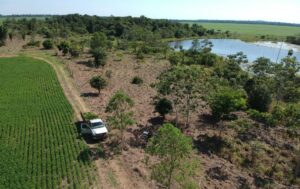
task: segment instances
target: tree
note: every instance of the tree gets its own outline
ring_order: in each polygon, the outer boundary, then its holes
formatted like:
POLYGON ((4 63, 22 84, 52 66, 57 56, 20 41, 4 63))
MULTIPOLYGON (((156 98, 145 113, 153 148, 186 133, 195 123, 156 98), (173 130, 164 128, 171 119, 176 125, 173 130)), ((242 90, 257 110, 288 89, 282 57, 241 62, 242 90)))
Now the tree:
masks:
POLYGON ((60 52, 61 51, 63 52, 63 56, 64 55, 68 54, 70 48, 70 44, 66 41, 63 41, 58 45, 57 46, 60 52))
POLYGON ((174 52, 168 57, 170 58, 168 58, 170 63, 172 64, 170 65, 179 65, 181 62, 182 58, 180 54, 182 53, 174 52))
POLYGON ((165 98, 162 98, 160 99, 154 103, 155 107, 155 111, 159 113, 164 119, 165 117, 165 115, 171 112, 173 108, 172 106, 172 102, 169 100, 165 98))
POLYGON ((107 55, 104 49, 102 48, 97 48, 92 50, 91 51, 93 58, 94 56, 94 61, 95 67, 104 66, 106 62, 107 55))
POLYGON ((242 52, 238 52, 238 53, 231 55, 229 55, 227 56, 229 60, 235 62, 239 65, 246 63, 248 63, 248 60, 246 55, 242 52))
POLYGON ((5 43, 5 41, 7 37, 7 30, 5 26, 4 28, 3 24, 1 27, 0 25, 0 46, 3 46, 5 43))
POLYGON ((182 188, 196 188, 197 186, 192 182, 191 177, 195 175, 197 166, 196 162, 191 161, 189 158, 192 152, 192 142, 191 138, 185 136, 179 129, 175 127, 171 124, 165 124, 161 127, 160 127, 156 135, 152 138, 150 140, 147 147, 146 152, 150 154, 158 157, 158 162, 154 163, 152 167, 152 178, 159 182, 167 188, 170 189, 174 182, 178 183, 182 188))
POLYGON ((237 87, 241 85, 244 86, 245 83, 248 79, 248 73, 242 70, 240 65, 241 61, 247 61, 236 57, 236 55, 231 55, 234 57, 230 57, 227 59, 221 64, 217 64, 217 65, 214 69, 214 73, 221 78, 226 79, 229 83, 232 86, 237 87))
POLYGON ((50 40, 45 40, 43 43, 44 50, 45 49, 52 49, 53 47, 53 42, 50 40))
POLYGON ((90 81, 90 83, 91 87, 92 87, 98 90, 98 94, 100 94, 100 91, 106 87, 107 85, 107 84, 106 80, 99 76, 95 76, 97 77, 93 77, 90 81))
POLYGON ((254 61, 254 64, 250 66, 250 71, 251 71, 256 75, 260 77, 266 77, 268 73, 269 74, 270 74, 272 69, 272 65, 273 65, 271 61, 270 60, 270 59, 262 57, 258 58, 258 59, 254 61))
POLYGON ((167 98, 172 101, 173 107, 176 114, 176 126, 178 126, 178 116, 179 112, 183 112, 185 119, 185 126, 188 126, 189 122, 190 112, 194 110, 197 107, 198 103, 205 94, 208 87, 206 82, 208 77, 206 70, 203 67, 196 65, 187 66, 185 65, 174 66, 174 67, 168 71, 163 73, 158 77, 159 81, 156 85, 157 90, 159 94, 167 98))
POLYGON ((96 32, 98 33, 94 33, 90 43, 90 46, 93 51, 93 49, 102 48, 106 48, 108 44, 108 42, 107 38, 105 34, 101 32, 96 32))
POLYGON ((274 92, 276 95, 277 102, 280 100, 284 100, 288 102, 295 102, 299 100, 300 98, 298 77, 297 75, 300 70, 300 63, 296 61, 296 57, 292 57, 288 56, 287 57, 282 59, 280 64, 278 64, 274 65, 273 71, 274 77, 274 92))
POLYGON ((248 104, 250 108, 255 109, 259 111, 264 112, 268 111, 272 101, 272 97, 271 92, 267 85, 264 82, 257 79, 251 79, 249 80, 248 80, 245 86, 245 89, 248 95, 248 104))
POLYGON ((223 88, 215 93, 211 98, 209 102, 210 106, 211 107, 213 116, 218 120, 222 118, 224 115, 228 115, 231 112, 241 110, 246 108, 246 104, 247 104, 246 100, 246 96, 244 92, 244 91, 237 90, 230 88, 223 88))
POLYGON ((73 57, 79 57, 81 50, 81 48, 79 44, 72 44, 69 49, 70 55, 73 57))
POLYGON ((108 122, 115 128, 119 130, 120 130, 120 136, 121 146, 123 150, 124 136, 124 130, 129 126, 134 124, 135 122, 133 118, 133 113, 131 109, 134 105, 134 101, 126 94, 122 91, 117 91, 111 98, 106 108, 106 112, 111 113, 113 115, 109 117, 108 122))

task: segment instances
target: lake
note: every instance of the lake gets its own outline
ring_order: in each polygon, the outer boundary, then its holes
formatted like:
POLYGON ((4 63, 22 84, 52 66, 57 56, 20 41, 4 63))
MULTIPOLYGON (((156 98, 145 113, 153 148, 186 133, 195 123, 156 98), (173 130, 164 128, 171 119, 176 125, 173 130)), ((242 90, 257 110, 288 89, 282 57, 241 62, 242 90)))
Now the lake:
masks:
MULTIPOLYGON (((242 51, 247 56, 249 61, 252 62, 260 57, 265 57, 270 59, 271 61, 276 62, 279 53, 279 60, 278 62, 288 54, 289 49, 292 49, 294 52, 294 56, 296 56, 297 60, 300 61, 300 46, 293 45, 282 42, 275 43, 269 42, 263 42, 249 43, 236 39, 208 39, 213 43, 212 52, 219 55, 224 56, 230 55, 242 51)), ((193 40, 183 40, 185 41, 180 41, 170 42, 170 46, 178 50, 180 46, 186 50, 191 48, 193 40)), ((199 39, 200 42, 204 39, 199 39)))

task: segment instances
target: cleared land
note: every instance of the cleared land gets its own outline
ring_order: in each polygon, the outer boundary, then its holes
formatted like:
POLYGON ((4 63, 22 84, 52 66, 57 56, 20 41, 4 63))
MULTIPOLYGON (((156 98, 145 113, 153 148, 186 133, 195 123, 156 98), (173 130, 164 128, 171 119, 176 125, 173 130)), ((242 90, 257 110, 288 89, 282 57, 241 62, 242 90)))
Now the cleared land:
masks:
POLYGON ((236 33, 243 35, 272 35, 278 37, 284 37, 292 35, 300 34, 300 27, 288 26, 283 26, 260 24, 247 24, 227 23, 216 23, 196 22, 183 22, 186 23, 192 24, 196 23, 205 27, 205 28, 218 30, 227 31, 227 30, 231 32, 236 33))
POLYGON ((62 90, 54 72, 50 65, 42 61, 24 57, 18 57, 14 58, 0 58, 0 65, 0 134, 1 150, 0 157, 0 188, 91 188, 95 180, 94 172, 84 153, 87 147, 83 141, 76 139, 78 134, 73 122, 74 113, 62 90))

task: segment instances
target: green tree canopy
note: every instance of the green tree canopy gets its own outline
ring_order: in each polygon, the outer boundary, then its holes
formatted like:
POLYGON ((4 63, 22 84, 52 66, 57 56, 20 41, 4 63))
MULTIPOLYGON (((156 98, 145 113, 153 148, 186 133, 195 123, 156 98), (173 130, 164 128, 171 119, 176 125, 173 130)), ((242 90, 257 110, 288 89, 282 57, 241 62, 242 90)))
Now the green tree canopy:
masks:
POLYGON ((107 47, 108 43, 107 37, 104 33, 100 32, 96 32, 98 33, 94 33, 92 38, 90 44, 91 49, 102 48, 106 49, 105 48, 107 47))
POLYGON ((171 100, 173 105, 174 110, 176 114, 176 125, 178 121, 178 113, 183 113, 185 120, 186 127, 189 123, 190 112, 194 110, 197 106, 199 101, 204 97, 207 91, 208 87, 207 79, 209 74, 202 66, 195 65, 188 66, 184 65, 173 66, 169 71, 163 73, 158 77, 159 81, 156 85, 157 90, 159 94, 164 96, 171 100))
POLYGON ((172 106, 172 102, 166 98, 162 98, 158 100, 155 103, 155 111, 158 112, 161 116, 165 117, 165 115, 171 112, 173 108, 172 106))
POLYGON ((94 48, 96 49, 92 49, 91 51, 93 58, 94 56, 94 61, 95 67, 104 66, 106 62, 107 56, 107 55, 106 51, 102 48, 94 48))
POLYGON ((122 91, 117 91, 111 98, 106 108, 106 112, 113 114, 109 117, 108 121, 110 125, 116 129, 120 130, 121 134, 121 145, 123 149, 124 135, 124 131, 127 127, 128 126, 133 125, 135 122, 133 118, 133 113, 131 109, 134 105, 134 101, 125 93, 122 91))
POLYGON ((99 95, 101 93, 99 92, 107 86, 107 83, 105 79, 104 79, 100 76, 97 76, 93 77, 90 81, 90 83, 91 87, 92 87, 98 90, 99 95))
POLYGON ((152 178, 162 184, 167 188, 170 189, 173 183, 175 182, 183 188, 196 188, 196 186, 190 178, 195 175, 195 171, 197 167, 195 163, 188 158, 191 156, 192 150, 192 142, 191 138, 185 136, 179 129, 175 127, 171 124, 164 124, 158 131, 156 135, 152 138, 150 140, 147 147, 146 152, 152 155, 158 156, 159 161, 155 163, 152 167, 152 178))
POLYGON ((245 86, 245 89, 248 95, 248 104, 250 108, 255 109, 259 111, 264 112, 268 111, 270 106, 272 102, 272 95, 271 91, 264 80, 256 79, 255 78, 253 79, 248 80, 245 86))
POLYGON ((210 102, 209 103, 212 110, 212 112, 213 116, 217 119, 221 119, 224 115, 227 115, 232 112, 245 109, 247 106, 246 95, 244 91, 242 90, 238 90, 227 87, 218 91, 210 98, 210 102))

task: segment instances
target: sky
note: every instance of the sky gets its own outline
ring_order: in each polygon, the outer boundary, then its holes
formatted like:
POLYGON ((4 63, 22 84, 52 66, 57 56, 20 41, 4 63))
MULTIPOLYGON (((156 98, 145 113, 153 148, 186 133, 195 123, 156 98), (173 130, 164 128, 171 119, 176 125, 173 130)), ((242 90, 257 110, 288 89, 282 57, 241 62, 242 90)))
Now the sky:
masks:
POLYGON ((273 21, 295 23, 300 23, 300 0, 0 0, 0 14, 4 15, 17 14, 65 14, 74 13, 94 15, 105 16, 139 16, 143 15, 150 18, 181 19, 187 19, 191 20, 202 19, 233 20, 256 20, 273 21))

